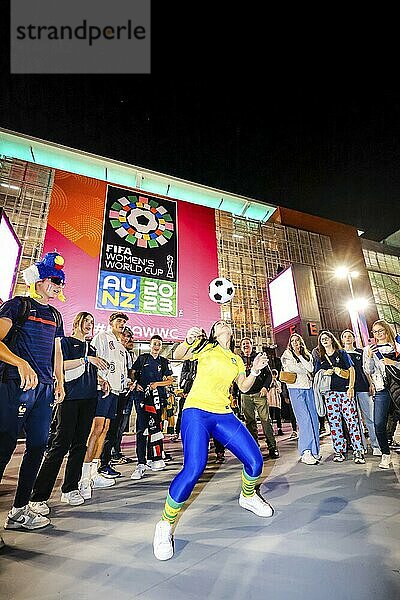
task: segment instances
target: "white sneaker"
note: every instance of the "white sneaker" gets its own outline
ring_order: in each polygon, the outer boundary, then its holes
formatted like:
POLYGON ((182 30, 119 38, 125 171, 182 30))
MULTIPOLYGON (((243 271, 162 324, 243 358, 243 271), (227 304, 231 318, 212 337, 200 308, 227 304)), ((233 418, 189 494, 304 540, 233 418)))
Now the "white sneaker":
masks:
POLYGON ((115 479, 113 478, 106 478, 101 475, 102 474, 96 473, 91 477, 91 485, 93 489, 98 489, 111 487, 111 486, 115 485, 115 479))
POLYGON ((158 460, 154 461, 148 460, 147 463, 147 467, 151 469, 149 470, 156 471, 160 471, 166 468, 166 465, 163 459, 158 460))
POLYGON ((157 524, 155 530, 153 544, 153 549, 155 557, 159 560, 167 560, 173 557, 174 550, 172 530, 172 527, 167 521, 161 520, 157 524))
POLYGON ((61 496, 61 502, 66 503, 72 506, 76 506, 80 505, 84 503, 84 499, 78 490, 73 490, 71 491, 66 493, 62 493, 61 496))
POLYGON ((37 514, 30 509, 29 505, 16 509, 12 509, 8 514, 4 525, 4 529, 20 529, 33 530, 42 528, 48 526, 51 521, 47 517, 40 514, 37 514))
POLYGON ((146 470, 146 465, 142 464, 138 464, 134 472, 132 473, 131 478, 133 480, 140 480, 143 476, 146 470))
POLYGON ((37 502, 31 502, 33 501, 29 502, 29 507, 34 513, 39 514, 46 516, 50 513, 50 508, 45 501, 37 502))
POLYGON ((379 463, 378 467, 384 469, 389 469, 390 467, 391 459, 391 455, 389 454, 382 454, 382 456, 380 464, 379 463))
POLYGON ((375 456, 382 456, 382 452, 380 448, 378 447, 374 447, 372 450, 372 455, 375 456))
POLYGON ((272 507, 269 503, 256 493, 250 497, 246 497, 241 493, 239 499, 239 505, 243 508, 252 512, 261 517, 270 517, 275 513, 272 507))
POLYGON ((301 462, 308 465, 314 465, 318 463, 318 461, 312 454, 310 450, 305 450, 302 455, 301 458, 301 462))
POLYGON ((91 499, 92 495, 92 488, 91 484, 90 479, 85 479, 87 480, 81 480, 78 485, 79 492, 84 500, 86 500, 91 499))

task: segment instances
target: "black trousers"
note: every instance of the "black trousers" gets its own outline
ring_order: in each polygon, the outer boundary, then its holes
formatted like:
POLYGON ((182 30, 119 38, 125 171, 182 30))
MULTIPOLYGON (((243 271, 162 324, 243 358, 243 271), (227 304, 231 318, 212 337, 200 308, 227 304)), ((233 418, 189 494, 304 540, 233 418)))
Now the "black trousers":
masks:
POLYGON ((110 424, 106 436, 101 456, 101 468, 109 465, 111 458, 113 448, 118 447, 118 434, 120 430, 121 424, 125 416, 124 412, 129 398, 126 392, 118 395, 117 412, 117 416, 113 419, 110 420, 110 424))
POLYGON ((179 397, 178 402, 178 413, 176 422, 175 427, 175 434, 178 435, 180 434, 181 425, 182 413, 184 405, 186 400, 187 394, 182 397, 179 397))
POLYGON ((225 449, 224 445, 215 438, 213 438, 215 450, 216 455, 224 455, 225 453, 225 449))
POLYGON ((281 408, 272 406, 269 406, 269 409, 271 420, 272 421, 276 420, 277 425, 278 429, 282 429, 281 412, 281 408))
POLYGON ((97 398, 81 400, 67 400, 58 405, 54 416, 56 427, 55 433, 50 447, 41 466, 33 488, 31 500, 36 502, 47 501, 50 497, 60 470, 64 457, 68 454, 63 483, 61 489, 63 493, 78 489, 78 484, 81 477, 82 467, 87 447, 87 441, 91 428, 97 402, 97 398))

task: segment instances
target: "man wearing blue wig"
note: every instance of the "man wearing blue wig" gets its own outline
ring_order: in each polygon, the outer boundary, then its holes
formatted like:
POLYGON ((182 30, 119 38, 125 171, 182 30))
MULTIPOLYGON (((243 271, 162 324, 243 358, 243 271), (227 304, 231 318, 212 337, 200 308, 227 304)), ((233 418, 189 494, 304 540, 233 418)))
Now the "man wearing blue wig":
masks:
POLYGON ((5 302, 0 309, 0 480, 16 446, 19 433, 24 428, 26 436, 26 447, 21 464, 14 503, 6 518, 4 529, 34 530, 47 526, 51 521, 46 517, 35 513, 30 509, 29 500, 36 477, 42 461, 48 438, 53 402, 62 402, 64 397, 62 357, 60 339, 64 334, 61 314, 48 302, 57 297, 64 302, 63 289, 65 283, 64 260, 57 251, 45 255, 42 260, 24 270, 22 274, 29 290, 28 296, 17 296, 5 302))

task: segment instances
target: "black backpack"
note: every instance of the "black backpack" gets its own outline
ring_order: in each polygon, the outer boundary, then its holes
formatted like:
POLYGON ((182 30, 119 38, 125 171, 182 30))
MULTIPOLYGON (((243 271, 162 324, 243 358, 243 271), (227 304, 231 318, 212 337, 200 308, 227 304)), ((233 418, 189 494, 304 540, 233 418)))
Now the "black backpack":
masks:
POLYGON ((179 385, 182 390, 184 394, 188 394, 193 384, 197 372, 197 368, 198 360, 187 360, 183 363, 179 385))

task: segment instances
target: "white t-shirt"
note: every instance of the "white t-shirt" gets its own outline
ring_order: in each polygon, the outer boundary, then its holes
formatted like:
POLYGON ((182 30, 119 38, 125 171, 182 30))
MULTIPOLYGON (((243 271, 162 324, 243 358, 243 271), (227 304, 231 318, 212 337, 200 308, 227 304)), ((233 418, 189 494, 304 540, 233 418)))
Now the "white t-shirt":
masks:
POLYGON ((106 360, 109 364, 109 368, 105 370, 98 370, 99 376, 110 384, 111 392, 118 394, 125 390, 128 376, 127 363, 128 358, 126 349, 111 331, 100 332, 93 337, 91 344, 96 348, 97 356, 106 360))

